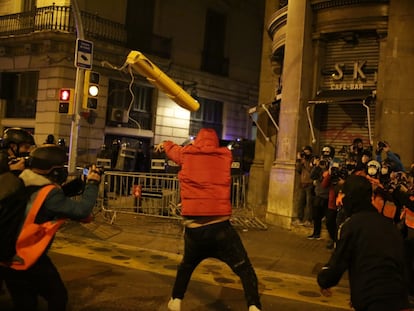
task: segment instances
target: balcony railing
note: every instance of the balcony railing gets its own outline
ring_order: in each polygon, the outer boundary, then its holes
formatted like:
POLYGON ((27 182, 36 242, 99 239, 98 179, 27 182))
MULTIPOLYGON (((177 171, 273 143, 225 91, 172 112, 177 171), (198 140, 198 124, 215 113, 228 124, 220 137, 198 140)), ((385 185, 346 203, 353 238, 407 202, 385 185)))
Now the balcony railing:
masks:
MULTIPOLYGON (((76 33, 76 27, 71 7, 65 6, 61 6, 51 5, 53 6, 42 7, 32 11, 18 13, 0 16, 0 36, 4 36, 24 34, 43 31, 56 31, 72 33, 76 33)), ((85 12, 81 12, 81 17, 86 37, 115 43, 125 45, 127 36, 126 34, 125 25, 102 18, 96 15, 85 12)))

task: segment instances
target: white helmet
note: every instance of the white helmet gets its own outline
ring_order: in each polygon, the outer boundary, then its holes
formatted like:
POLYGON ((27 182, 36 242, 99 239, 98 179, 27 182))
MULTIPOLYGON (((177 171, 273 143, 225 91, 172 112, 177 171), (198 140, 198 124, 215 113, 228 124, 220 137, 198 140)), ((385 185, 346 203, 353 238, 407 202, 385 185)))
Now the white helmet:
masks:
POLYGON ((381 167, 381 164, 377 161, 376 160, 372 160, 367 163, 367 167, 375 167, 378 171, 381 167))
POLYGON ((368 175, 373 176, 375 176, 380 172, 381 166, 379 162, 375 160, 372 160, 367 163, 367 171, 368 175))

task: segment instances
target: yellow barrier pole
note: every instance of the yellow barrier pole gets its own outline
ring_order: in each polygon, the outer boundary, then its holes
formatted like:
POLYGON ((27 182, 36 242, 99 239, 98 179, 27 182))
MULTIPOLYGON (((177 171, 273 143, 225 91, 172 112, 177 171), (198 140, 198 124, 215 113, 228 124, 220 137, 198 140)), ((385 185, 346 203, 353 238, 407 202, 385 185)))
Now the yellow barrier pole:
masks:
POLYGON ((160 69, 139 51, 131 51, 128 56, 126 62, 128 64, 138 73, 143 76, 151 83, 157 87, 158 89, 162 91, 181 107, 190 111, 197 111, 199 108, 199 103, 193 98, 183 89, 174 81, 170 78, 160 69))

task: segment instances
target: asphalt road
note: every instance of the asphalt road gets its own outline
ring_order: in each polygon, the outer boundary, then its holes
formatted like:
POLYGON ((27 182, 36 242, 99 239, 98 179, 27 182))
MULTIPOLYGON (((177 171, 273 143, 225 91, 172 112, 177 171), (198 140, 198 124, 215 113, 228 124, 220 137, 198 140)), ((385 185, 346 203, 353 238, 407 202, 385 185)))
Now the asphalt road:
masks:
MULTIPOLYGON (((69 302, 68 311, 124 311, 129 310, 158 311, 167 310, 166 306, 174 280, 176 266, 180 261, 181 238, 177 228, 169 223, 148 221, 140 226, 131 226, 109 227, 103 223, 84 226, 69 226, 58 234, 50 254, 60 272, 69 292, 69 302)), ((316 261, 320 261, 328 255, 321 241, 307 241, 288 232, 284 233, 283 242, 276 243, 275 249, 261 250, 265 244, 275 244, 270 237, 277 237, 278 242, 283 232, 275 229, 266 232, 254 231, 240 231, 258 276, 263 310, 284 310, 329 311, 351 310, 348 305, 349 295, 347 287, 341 286, 335 289, 333 298, 326 298, 321 296, 315 281, 315 271, 311 271, 316 261), (301 244, 306 245, 300 251, 301 244)), ((228 267, 218 261, 208 259, 195 270, 182 306, 182 311, 212 311, 247 310, 240 282, 228 267)), ((5 311, 12 310, 7 292, 0 295, 0 310, 5 311)), ((41 301, 39 311, 47 310, 45 303, 41 301)))

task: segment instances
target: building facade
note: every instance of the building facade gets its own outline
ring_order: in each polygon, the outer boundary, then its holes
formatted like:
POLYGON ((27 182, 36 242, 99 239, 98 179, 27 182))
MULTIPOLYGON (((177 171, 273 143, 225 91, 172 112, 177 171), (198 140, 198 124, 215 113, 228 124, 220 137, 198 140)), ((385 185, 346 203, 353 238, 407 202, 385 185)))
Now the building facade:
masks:
MULTIPOLYGON (((70 143, 76 140, 78 164, 94 162, 101 145, 118 140, 143 154, 144 158, 148 158, 154 144, 166 139, 170 139, 180 143, 195 135, 201 127, 214 127, 222 139, 252 138, 254 133, 247 109, 257 103, 263 24, 264 1, 248 0, 204 0, 200 1, 120 0, 78 0, 76 4, 80 13, 78 18, 70 0, 0 0, 0 130, 9 127, 22 127, 32 131, 38 144, 43 143, 49 133, 70 143), (79 114, 59 113, 59 91, 63 88, 77 88, 78 74, 84 70, 84 63, 78 60, 79 46, 77 42, 80 33, 85 34, 83 40, 92 42, 90 70, 98 74, 100 90, 96 107, 81 108, 79 114), (131 50, 140 51, 200 103, 200 110, 191 112, 178 106, 165 94, 137 73, 128 71, 123 65, 131 50), (73 137, 73 125, 78 125, 77 137, 73 137)), ((148 170, 148 162, 142 167, 137 163, 131 170, 148 170)))
POLYGON ((268 222, 290 227, 292 218, 296 217, 296 190, 298 186, 298 177, 295 173, 296 152, 303 146, 311 145, 317 155, 325 144, 335 147, 337 156, 345 155, 354 138, 361 138, 365 146, 376 146, 378 141, 385 140, 391 144, 392 150, 400 155, 402 161, 407 168, 414 162, 414 147, 413 143, 414 127, 414 91, 411 86, 411 77, 414 67, 414 40, 409 29, 414 26, 414 2, 407 0, 311 0, 302 1, 266 1, 265 17, 267 24, 263 40, 263 58, 271 61, 262 62, 258 105, 256 111, 259 126, 264 132, 257 134, 255 159, 251 169, 249 196, 250 205, 267 205, 266 218, 268 222), (277 106, 278 113, 273 121, 268 112, 271 106, 277 106), (264 54, 270 52, 271 58, 264 54))

